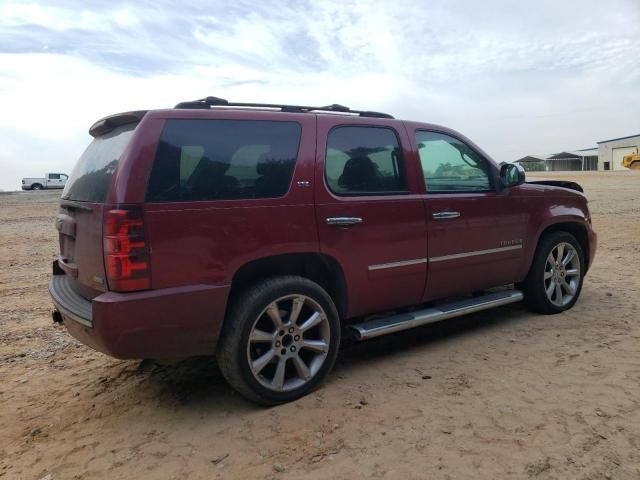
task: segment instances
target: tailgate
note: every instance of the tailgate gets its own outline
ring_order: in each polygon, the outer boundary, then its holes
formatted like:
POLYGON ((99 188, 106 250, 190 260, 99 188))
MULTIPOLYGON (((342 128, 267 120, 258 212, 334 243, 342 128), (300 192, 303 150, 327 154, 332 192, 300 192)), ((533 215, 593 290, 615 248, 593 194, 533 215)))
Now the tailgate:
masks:
POLYGON ((59 234, 60 252, 58 262, 60 267, 68 276, 72 287, 76 292, 89 300, 107 290, 104 267, 102 237, 102 229, 104 204, 97 203, 77 202, 62 200, 59 213, 56 219, 55 224, 59 234))
POLYGON ((91 132, 94 138, 76 164, 65 186, 60 203, 60 210, 55 222, 59 235, 60 250, 58 264, 68 277, 71 288, 86 299, 91 299, 108 289, 105 273, 103 249, 103 226, 105 203, 113 175, 121 157, 131 138, 139 119, 136 115, 122 114, 98 121, 92 128, 91 132))

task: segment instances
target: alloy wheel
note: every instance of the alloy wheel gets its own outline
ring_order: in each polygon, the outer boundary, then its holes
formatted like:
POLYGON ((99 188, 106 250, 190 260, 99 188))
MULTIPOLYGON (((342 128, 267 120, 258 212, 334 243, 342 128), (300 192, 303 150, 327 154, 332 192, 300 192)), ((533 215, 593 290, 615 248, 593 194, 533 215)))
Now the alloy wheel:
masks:
POLYGON ((549 254, 546 261, 544 273, 544 286, 547 298, 553 304, 560 307, 566 305, 572 301, 578 290, 580 279, 580 261, 578 253, 575 247, 569 243, 564 242, 556 244, 549 254))
POLYGON ((330 325, 326 314, 320 305, 311 298, 304 295, 289 295, 273 301, 265 308, 254 322, 249 335, 246 352, 250 369, 255 379, 266 388, 278 392, 293 390, 302 386, 317 374, 327 358, 330 344, 330 325))

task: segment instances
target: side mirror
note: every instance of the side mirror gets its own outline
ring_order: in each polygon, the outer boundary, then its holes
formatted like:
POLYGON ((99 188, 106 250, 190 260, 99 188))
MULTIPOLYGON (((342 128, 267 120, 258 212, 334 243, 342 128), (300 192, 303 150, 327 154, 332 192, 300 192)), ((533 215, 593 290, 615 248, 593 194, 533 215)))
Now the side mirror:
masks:
POLYGON ((523 184, 525 181, 525 171, 523 167, 518 164, 506 163, 501 166, 500 171, 500 179, 503 187, 507 188, 523 184))

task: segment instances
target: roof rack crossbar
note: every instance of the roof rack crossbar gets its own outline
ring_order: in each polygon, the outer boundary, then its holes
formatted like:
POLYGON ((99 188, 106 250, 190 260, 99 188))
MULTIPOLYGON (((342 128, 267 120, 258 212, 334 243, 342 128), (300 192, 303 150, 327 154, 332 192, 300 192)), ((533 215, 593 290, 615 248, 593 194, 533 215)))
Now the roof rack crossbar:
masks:
POLYGON ((197 100, 178 103, 174 108, 179 109, 208 109, 212 107, 233 108, 231 107, 252 108, 259 108, 278 109, 283 112, 298 113, 328 112, 343 113, 357 115, 362 117, 385 118, 395 118, 392 116, 383 112, 368 111, 352 110, 345 106, 336 104, 321 107, 275 104, 230 102, 225 99, 210 96, 205 98, 197 100))

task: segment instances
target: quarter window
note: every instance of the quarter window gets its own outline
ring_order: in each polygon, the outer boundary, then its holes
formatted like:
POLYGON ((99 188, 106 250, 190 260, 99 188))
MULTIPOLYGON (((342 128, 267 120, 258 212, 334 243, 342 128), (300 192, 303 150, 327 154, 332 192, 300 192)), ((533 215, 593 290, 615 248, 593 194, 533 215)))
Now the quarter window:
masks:
POLYGON ((417 131, 416 139, 427 192, 432 193, 464 192, 487 191, 491 190, 492 183, 490 166, 487 161, 463 142, 446 134, 424 131, 417 131))
POLYGON ((185 201, 272 198, 284 196, 289 188, 297 155, 301 132, 300 124, 293 122, 223 120, 200 120, 168 120, 161 135, 147 190, 146 201, 185 201))
POLYGON ((339 195, 357 195, 402 193, 407 191, 406 177, 400 145, 394 130, 388 128, 355 126, 342 126, 334 129, 329 133, 325 162, 325 174, 326 182, 330 190, 339 195))

